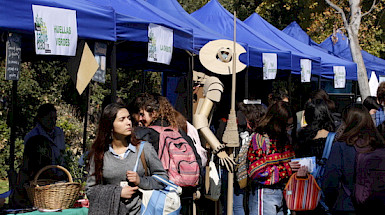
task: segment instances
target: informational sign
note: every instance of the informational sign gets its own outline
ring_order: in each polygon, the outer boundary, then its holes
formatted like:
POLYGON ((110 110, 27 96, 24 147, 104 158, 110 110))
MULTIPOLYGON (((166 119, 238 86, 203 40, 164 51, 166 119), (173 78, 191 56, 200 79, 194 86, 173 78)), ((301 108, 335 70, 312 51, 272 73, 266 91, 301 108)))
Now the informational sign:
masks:
POLYGON ((94 53, 96 61, 99 65, 99 67, 95 74, 92 78, 92 80, 102 83, 105 83, 106 65, 106 61, 107 45, 106 43, 96 42, 95 41, 94 52, 94 53))
POLYGON ((77 74, 77 77, 76 88, 78 92, 80 96, 91 80, 97 70, 99 66, 96 61, 94 56, 87 43, 85 43, 79 67, 77 74))
POLYGON ((369 84, 370 92, 371 96, 377 96, 377 89, 379 85, 379 81, 378 80, 375 72, 373 71, 372 70, 371 75, 369 80, 369 84))
POLYGON ((11 33, 9 33, 8 38, 6 44, 6 66, 5 79, 8 80, 18 80, 19 78, 20 67, 21 61, 21 36, 17 34, 11 33))
POLYGON ((312 65, 311 64, 311 60, 309 59, 300 59, 301 71, 301 82, 310 82, 311 78, 311 69, 312 65))
POLYGON ((269 80, 274 79, 276 78, 277 70, 277 54, 273 53, 264 53, 262 54, 263 64, 263 80, 269 80))
POLYGON ((333 66, 334 76, 334 88, 345 88, 346 80, 346 71, 344 66, 333 66))
POLYGON ((74 10, 64 9, 44 6, 36 5, 32 5, 34 21, 35 42, 35 46, 36 54, 45 55, 58 55, 75 56, 76 51, 77 39, 77 30, 76 11, 74 10))
POLYGON ((162 26, 150 23, 148 29, 148 35, 149 39, 148 46, 148 61, 151 62, 155 62, 169 65, 171 61, 172 57, 173 47, 173 30, 162 26))

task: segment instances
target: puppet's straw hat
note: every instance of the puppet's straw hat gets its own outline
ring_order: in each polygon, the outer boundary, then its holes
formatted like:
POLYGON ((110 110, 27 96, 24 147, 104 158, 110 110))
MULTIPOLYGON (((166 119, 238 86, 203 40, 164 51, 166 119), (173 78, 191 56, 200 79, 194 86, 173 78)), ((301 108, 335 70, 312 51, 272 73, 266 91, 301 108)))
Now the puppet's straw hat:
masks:
MULTIPOLYGON (((211 41, 202 47, 199 53, 199 58, 203 66, 207 69, 216 74, 229 75, 231 74, 233 57, 233 41, 221 39, 222 40, 217 40, 211 41)), ((241 71, 247 66, 241 62, 240 62, 239 58, 240 54, 247 52, 240 44, 236 43, 236 73, 241 71)))

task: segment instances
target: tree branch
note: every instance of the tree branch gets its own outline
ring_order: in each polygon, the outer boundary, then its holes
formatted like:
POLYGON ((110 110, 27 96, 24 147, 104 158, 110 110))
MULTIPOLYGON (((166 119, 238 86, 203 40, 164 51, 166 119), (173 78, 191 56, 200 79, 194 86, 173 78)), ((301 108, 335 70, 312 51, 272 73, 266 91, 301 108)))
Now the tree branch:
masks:
POLYGON ((326 2, 327 3, 334 9, 338 12, 336 13, 340 13, 343 20, 345 26, 349 26, 349 23, 343 10, 341 9, 343 8, 341 8, 332 2, 330 1, 332 0, 325 0, 326 2))
POLYGON ((363 14, 362 13, 362 17, 369 14, 370 12, 371 14, 371 12, 376 6, 376 0, 373 0, 373 3, 370 9, 368 10, 370 11, 368 11, 363 14))

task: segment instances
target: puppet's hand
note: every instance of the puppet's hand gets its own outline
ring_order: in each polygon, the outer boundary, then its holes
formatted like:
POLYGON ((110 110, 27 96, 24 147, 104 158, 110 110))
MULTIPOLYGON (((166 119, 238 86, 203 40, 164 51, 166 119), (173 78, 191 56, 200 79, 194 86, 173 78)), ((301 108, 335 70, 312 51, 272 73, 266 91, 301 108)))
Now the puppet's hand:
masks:
POLYGON ((233 172, 235 163, 233 160, 233 159, 230 158, 225 151, 220 151, 217 155, 219 159, 221 165, 226 167, 226 168, 229 172, 233 172))

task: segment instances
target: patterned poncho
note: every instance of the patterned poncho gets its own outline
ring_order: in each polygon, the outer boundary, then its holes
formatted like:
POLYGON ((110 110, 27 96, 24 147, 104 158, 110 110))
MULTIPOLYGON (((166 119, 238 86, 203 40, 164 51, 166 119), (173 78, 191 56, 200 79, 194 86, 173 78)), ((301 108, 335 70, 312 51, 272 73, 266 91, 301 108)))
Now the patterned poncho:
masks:
POLYGON ((289 178, 292 173, 292 171, 289 165, 290 160, 294 158, 294 152, 292 149, 291 145, 286 145, 283 149, 279 150, 276 145, 277 141, 264 136, 257 133, 253 135, 250 146, 248 152, 248 160, 249 164, 248 173, 250 179, 260 184, 265 185, 271 185, 276 184, 282 180, 289 178))

